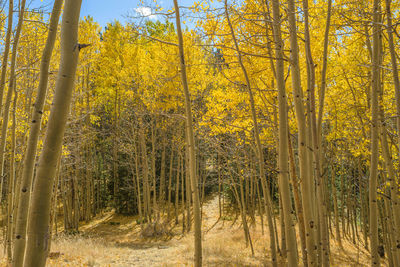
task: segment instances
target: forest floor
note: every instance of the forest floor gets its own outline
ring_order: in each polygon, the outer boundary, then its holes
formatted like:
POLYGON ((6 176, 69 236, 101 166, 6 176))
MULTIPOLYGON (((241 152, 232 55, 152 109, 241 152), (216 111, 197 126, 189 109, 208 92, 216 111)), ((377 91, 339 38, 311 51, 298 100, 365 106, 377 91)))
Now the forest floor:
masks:
MULTIPOLYGON (((193 258, 193 232, 182 236, 182 229, 181 222, 172 229, 165 229, 159 228, 158 232, 165 232, 157 237, 144 237, 155 235, 152 227, 143 230, 142 226, 136 224, 136 217, 131 217, 116 215, 111 211, 96 218, 88 224, 81 226, 81 234, 72 236, 59 235, 53 240, 47 266, 63 267, 68 266, 114 266, 123 267, 138 266, 142 267, 161 266, 192 266, 193 258)), ((204 266, 271 266, 268 244, 269 240, 266 227, 264 236, 260 227, 251 226, 250 231, 255 253, 252 257, 250 246, 246 247, 243 231, 239 219, 233 224, 233 218, 224 215, 224 220, 218 220, 219 214, 218 196, 206 202, 203 207, 203 254, 204 266)), ((361 243, 357 246, 344 239, 343 249, 331 241, 331 266, 368 266, 369 260, 369 253, 363 248, 361 243)), ((1 266, 5 266, 5 259, 1 256, 3 260, 1 266)))

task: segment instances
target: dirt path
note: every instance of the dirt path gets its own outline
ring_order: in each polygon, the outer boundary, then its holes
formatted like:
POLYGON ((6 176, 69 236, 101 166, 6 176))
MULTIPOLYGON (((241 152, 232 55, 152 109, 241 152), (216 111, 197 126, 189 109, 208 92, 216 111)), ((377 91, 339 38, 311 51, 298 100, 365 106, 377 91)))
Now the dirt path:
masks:
MULTIPOLYGON (((115 266, 183 266, 187 266, 192 261, 192 249, 191 244, 193 241, 192 232, 184 236, 177 236, 171 240, 162 242, 158 241, 155 241, 140 245, 137 247, 133 247, 129 244, 120 243, 119 246, 123 246, 127 245, 130 250, 125 260, 121 260, 115 263, 115 266)), ((202 228, 204 233, 212 227, 216 222, 218 218, 218 197, 214 197, 203 206, 202 228)), ((207 232, 206 236, 202 237, 205 239, 216 231, 216 228, 207 232)), ((176 229, 178 233, 181 231, 181 226, 176 229)))
MULTIPOLYGON (((141 227, 135 224, 135 219, 131 217, 114 216, 113 214, 108 214, 90 224, 82 227, 83 236, 65 237, 61 237, 53 241, 51 257, 48 266, 119 266, 123 267, 127 266, 187 266, 192 259, 192 232, 184 236, 181 235, 182 228, 180 225, 171 230, 175 236, 169 240, 145 238, 141 238, 141 227)), ((214 225, 218 217, 218 197, 214 197, 203 206, 203 217, 202 226, 204 232, 214 225)), ((215 227, 204 236, 204 240, 215 231, 215 227)))
MULTIPOLYGON (((136 217, 117 216, 110 212, 100 216, 88 224, 81 226, 82 234, 74 236, 60 236, 52 241, 52 249, 47 266, 56 267, 72 266, 77 267, 81 266, 98 267, 129 267, 136 266, 140 267, 177 266, 192 266, 193 258, 193 232, 182 236, 182 228, 180 223, 171 230, 172 238, 165 238, 165 235, 155 238, 145 238, 141 235, 142 226, 136 224, 136 217)), ((256 227, 251 225, 250 231, 256 255, 251 255, 250 247, 246 247, 242 228, 239 221, 233 224, 231 216, 226 216, 216 224, 219 214, 218 197, 214 197, 206 202, 203 207, 203 266, 271 266, 269 258, 269 239, 267 234, 263 235, 261 229, 259 220, 256 227)), ((352 244, 344 239, 344 250, 340 249, 332 243, 331 249, 332 255, 332 266, 368 266, 369 259, 366 251, 352 244)), ((0 266, 6 266, 3 256, 0 266)))

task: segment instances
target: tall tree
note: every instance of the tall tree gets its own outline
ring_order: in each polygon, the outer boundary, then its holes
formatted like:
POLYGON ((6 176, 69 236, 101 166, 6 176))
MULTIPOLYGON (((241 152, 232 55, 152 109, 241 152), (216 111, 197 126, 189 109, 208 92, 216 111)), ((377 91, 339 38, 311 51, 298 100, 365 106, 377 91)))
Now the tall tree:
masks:
POLYGON ((9 52, 10 48, 11 38, 13 23, 13 12, 14 4, 13 0, 9 0, 9 1, 8 22, 6 36, 3 55, 1 71, 0 82, 0 110, 2 110, 3 97, 6 80, 6 76, 7 72, 9 52))
MULTIPOLYGON (((387 29, 389 49, 392 67, 392 73, 395 92, 396 107, 397 117, 396 121, 397 123, 397 134, 398 138, 397 141, 398 147, 400 144, 400 84, 398 71, 398 67, 395 48, 393 34, 394 29, 393 28, 392 16, 391 7, 391 0, 385 0, 386 6, 387 25, 387 29)), ((391 192, 392 193, 391 200, 393 207, 394 218, 396 234, 396 249, 399 256, 400 254, 400 205, 399 198, 397 193, 394 193, 399 191, 399 187, 394 175, 389 175, 391 192)), ((387 155, 386 163, 390 165, 387 167, 391 167, 392 163, 392 158, 389 154, 389 150, 385 149, 386 145, 382 145, 383 153, 387 155)), ((384 129, 382 138, 384 142, 386 138, 386 129, 384 129)), ((400 161, 400 149, 398 156, 400 161)))
POLYGON ((46 133, 35 179, 34 188, 31 207, 29 213, 29 220, 27 234, 27 239, 24 263, 24 267, 44 267, 46 263, 49 241, 49 225, 51 205, 51 197, 56 173, 57 163, 61 153, 64 133, 70 108, 79 54, 80 49, 85 46, 78 43, 78 25, 82 0, 66 0, 65 3, 61 29, 61 55, 60 66, 57 78, 54 99, 48 122, 46 133))
POLYGON ((178 37, 181 80, 183 88, 185 99, 186 130, 187 140, 187 147, 189 158, 189 173, 191 185, 193 203, 194 225, 195 245, 194 266, 198 267, 202 266, 202 253, 201 230, 201 215, 199 194, 198 185, 198 181, 196 173, 196 161, 195 142, 193 126, 193 119, 191 107, 191 102, 187 76, 185 59, 183 35, 182 33, 180 17, 179 6, 177 0, 174 0, 174 5, 175 9, 177 33, 178 37))
POLYGON ((55 0, 50 19, 47 40, 42 54, 40 70, 39 82, 36 101, 34 105, 30 129, 23 167, 18 202, 18 207, 14 237, 13 262, 13 267, 21 267, 23 264, 23 257, 25 249, 26 235, 26 230, 28 211, 30 200, 31 188, 35 163, 36 155, 44 104, 46 96, 49 73, 49 69, 50 61, 56 38, 59 19, 63 2, 63 0, 55 0))
MULTIPOLYGON (((313 165, 317 189, 319 225, 319 232, 321 244, 321 258, 323 266, 329 267, 329 238, 327 226, 327 207, 324 194, 324 190, 325 182, 323 178, 322 163, 322 153, 320 153, 321 138, 318 133, 316 113, 315 86, 315 66, 311 50, 311 43, 309 19, 309 7, 308 0, 303 0, 304 22, 305 50, 307 65, 307 71, 308 77, 307 77, 309 108, 309 125, 312 137, 313 165)), ((330 14, 328 12, 328 20, 330 14)), ((326 62, 325 67, 326 69, 326 62)))
POLYGON ((314 233, 316 224, 316 220, 314 214, 314 204, 312 200, 312 197, 314 193, 312 180, 310 176, 311 173, 309 163, 309 157, 307 149, 310 144, 307 139, 307 132, 306 117, 304 112, 303 95, 301 84, 301 79, 299 57, 299 52, 296 21, 296 8, 294 0, 288 0, 288 18, 289 24, 290 44, 291 58, 290 62, 291 66, 291 74, 294 103, 299 137, 298 136, 299 152, 299 164, 302 196, 302 201, 304 212, 305 226, 308 266, 314 266, 317 264, 316 249, 316 244, 314 233))
POLYGON ((278 93, 279 133, 278 165, 279 177, 279 187, 283 206, 285 230, 288 258, 288 266, 298 266, 297 248, 296 237, 292 215, 294 212, 292 206, 290 188, 289 184, 288 155, 289 150, 288 143, 288 125, 287 102, 284 73, 284 53, 283 55, 284 48, 281 31, 281 24, 280 5, 279 0, 275 0, 272 2, 273 6, 273 26, 275 46, 276 68, 276 76, 278 93))
MULTIPOLYGON (((9 121, 9 112, 11 104, 13 93, 13 89, 15 78, 16 59, 17 59, 18 46, 20 35, 22 28, 25 5, 25 0, 21 0, 19 7, 19 16, 17 26, 15 32, 13 43, 9 77, 8 84, 8 90, 6 96, 4 107, 2 110, 3 117, 2 126, 0 140, 0 173, 1 177, 4 177, 4 169, 5 163, 4 159, 6 146, 8 125, 9 121)), ((5 90, 1 87, 5 85, 0 84, 0 91, 5 90)), ((13 9, 13 3, 11 0, 9 4, 10 4, 13 9)), ((4 62, 3 65, 8 63, 4 62)), ((12 16, 12 12, 9 16, 12 16)), ((6 67, 4 70, 6 71, 6 67)))
POLYGON ((377 190, 378 168, 379 146, 379 103, 378 103, 380 76, 380 68, 379 64, 380 60, 380 10, 380 0, 374 0, 373 5, 373 33, 372 70, 371 93, 370 97, 371 99, 371 151, 370 166, 369 189, 369 207, 371 254, 371 266, 380 266, 380 259, 378 253, 378 215, 377 190))
POLYGON ((225 14, 233 41, 234 45, 234 49, 236 50, 238 61, 243 74, 249 98, 251 114, 252 121, 254 126, 253 129, 254 137, 256 144, 256 153, 259 165, 260 177, 263 191, 264 195, 264 202, 266 207, 267 215, 270 237, 270 244, 272 259, 273 266, 277 265, 276 253, 276 249, 272 219, 272 209, 273 210, 271 198, 270 190, 267 185, 265 177, 266 177, 264 162, 264 158, 263 149, 260 138, 260 132, 258 124, 256 109, 255 105, 254 96, 251 85, 250 79, 247 71, 242 59, 242 55, 234 30, 231 21, 229 13, 227 0, 225 0, 225 14))

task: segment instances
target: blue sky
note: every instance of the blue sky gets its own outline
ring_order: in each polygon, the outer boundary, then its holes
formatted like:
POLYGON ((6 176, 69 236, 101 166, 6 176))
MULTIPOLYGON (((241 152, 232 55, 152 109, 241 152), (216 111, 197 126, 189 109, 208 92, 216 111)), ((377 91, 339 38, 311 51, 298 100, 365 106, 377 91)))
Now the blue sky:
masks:
POLYGON ((133 9, 138 7, 138 1, 136 0, 83 0, 82 3, 81 15, 84 16, 91 15, 100 25, 105 26, 109 22, 111 22, 116 19, 122 21, 124 20, 124 16, 133 11, 133 9))
MULTIPOLYGON (((135 8, 142 7, 139 0, 82 0, 81 17, 91 15, 103 28, 108 22, 112 22, 116 19, 120 21, 126 21, 126 15, 135 13, 135 8)), ((46 11, 51 11, 52 6, 55 1, 49 0, 28 0, 27 2, 30 8, 35 7, 46 6, 46 11)), ((169 9, 172 5, 172 0, 158 0, 157 2, 162 6, 169 9)), ((180 0, 179 3, 183 5, 191 5, 194 0, 180 0)), ((151 0, 143 1, 147 2, 153 5, 156 4, 151 0)))
MULTIPOLYGON (((108 22, 112 22, 116 19, 121 21, 125 21, 127 19, 123 17, 130 13, 128 12, 132 13, 134 9, 139 6, 139 1, 137 0, 82 0, 81 17, 91 15, 100 25, 104 27, 108 22)), ((41 7, 45 6, 45 11, 51 11, 54 0, 33 0, 27 1, 29 8, 41 7)))

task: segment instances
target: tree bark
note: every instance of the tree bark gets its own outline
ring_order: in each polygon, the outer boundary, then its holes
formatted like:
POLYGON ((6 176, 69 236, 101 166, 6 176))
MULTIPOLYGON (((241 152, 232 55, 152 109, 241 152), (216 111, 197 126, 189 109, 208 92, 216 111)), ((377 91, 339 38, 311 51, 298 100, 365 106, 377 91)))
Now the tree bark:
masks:
POLYGON ((275 45, 276 69, 276 75, 278 94, 279 132, 279 145, 278 162, 279 184, 283 209, 284 222, 285 226, 286 243, 288 259, 288 266, 298 266, 296 237, 295 232, 293 219, 292 217, 294 212, 292 208, 290 188, 289 184, 288 155, 288 124, 287 105, 284 72, 284 57, 283 53, 284 49, 284 45, 282 40, 281 27, 281 19, 279 7, 279 0, 273 0, 273 19, 274 25, 273 29, 275 45))
MULTIPOLYGON (((391 0, 385 0, 386 4, 387 26, 388 39, 389 49, 391 57, 393 79, 395 91, 396 106, 397 118, 397 132, 398 138, 397 143, 400 148, 400 84, 397 63, 396 54, 393 37, 392 13, 391 12, 391 0)), ((387 164, 391 164, 386 168, 390 171, 388 167, 392 168, 392 174, 389 173, 390 185, 391 191, 391 195, 393 210, 394 220, 396 232, 396 237, 395 241, 396 245, 397 253, 400 254, 400 214, 399 191, 399 187, 396 181, 393 169, 392 157, 389 153, 388 145, 386 141, 386 144, 382 144, 382 148, 387 164)), ((382 137, 382 141, 386 140, 386 126, 382 131, 383 135, 382 137)), ((398 154, 400 155, 400 149, 398 154)))
POLYGON ((50 61, 56 38, 59 19, 63 2, 63 0, 55 0, 50 19, 49 30, 46 43, 43 51, 41 60, 39 82, 36 101, 32 118, 25 156, 22 173, 20 190, 19 195, 20 193, 16 222, 16 227, 14 237, 14 247, 13 252, 15 256, 13 260, 13 267, 21 267, 23 263, 23 257, 25 248, 26 236, 26 229, 29 203, 30 201, 31 188, 33 177, 34 167, 36 156, 37 146, 39 138, 41 122, 43 112, 43 108, 46 96, 49 73, 49 69, 50 61))
MULTIPOLYGON (((307 61, 307 68, 308 80, 307 78, 309 101, 309 108, 310 127, 312 139, 313 164, 317 188, 317 192, 319 223, 319 233, 321 245, 321 258, 323 266, 329 267, 329 235, 327 227, 327 207, 324 195, 325 187, 324 189, 325 183, 323 177, 321 156, 320 149, 320 137, 318 132, 316 114, 315 85, 315 65, 312 57, 309 27, 308 0, 303 0, 304 22, 305 49, 307 61)), ((321 103, 322 107, 323 103, 321 103)))
POLYGON ((372 64, 372 75, 371 98, 371 147, 370 170, 369 184, 370 224, 371 259, 371 266, 380 266, 380 259, 378 253, 378 217, 377 208, 378 210, 377 201, 377 184, 379 148, 379 124, 378 120, 379 114, 379 105, 378 101, 380 77, 379 61, 380 61, 379 49, 380 37, 380 0, 374 0, 373 5, 373 41, 372 64))
POLYGON ((66 0, 64 10, 61 31, 61 56, 60 67, 57 78, 53 106, 51 110, 43 147, 39 162, 35 180, 34 189, 29 217, 26 250, 24 262, 24 267, 44 267, 46 263, 48 247, 49 231, 49 222, 51 203, 51 197, 58 159, 61 153, 63 138, 65 130, 71 102, 80 48, 78 41, 78 27, 80 11, 82 0, 66 0))
POLYGON ((314 204, 312 200, 312 195, 314 194, 313 185, 311 181, 311 173, 309 165, 308 154, 307 148, 309 143, 307 139, 307 130, 306 119, 304 111, 303 96, 301 85, 301 81, 299 61, 299 51, 297 38, 296 13, 296 9, 294 0, 288 0, 288 15, 290 39, 291 57, 290 61, 291 65, 292 86, 298 131, 299 161, 301 185, 302 197, 302 201, 304 212, 307 253, 308 266, 315 266, 317 263, 316 250, 315 252, 316 245, 314 237, 314 230, 316 223, 314 211, 314 204))
MULTIPOLYGON (((15 32, 13 44, 11 62, 10 67, 10 71, 8 85, 8 89, 5 103, 3 113, 3 117, 1 134, 0 141, 0 177, 4 177, 4 158, 6 146, 8 125, 9 119, 9 112, 11 104, 13 93, 13 89, 15 78, 15 72, 16 62, 17 58, 18 46, 20 35, 22 29, 25 5, 26 0, 21 0, 19 7, 20 8, 17 27, 15 32)), ((10 1, 10 5, 13 5, 12 1, 10 1)), ((7 62, 3 62, 3 65, 8 63, 7 62)), ((0 195, 0 203, 1 201, 1 193, 0 195)), ((3 91, 3 90, 0 87, 0 91, 3 91)), ((0 86, 4 87, 4 85, 0 85, 0 86)))
POLYGON ((187 77, 186 68, 184 49, 183 36, 181 28, 180 15, 179 8, 177 0, 174 0, 174 4, 176 17, 176 23, 179 47, 180 68, 182 82, 185 98, 186 131, 188 141, 187 146, 189 157, 189 168, 193 202, 194 224, 195 247, 194 258, 194 266, 198 267, 202 266, 202 252, 201 229, 201 218, 200 203, 198 185, 198 180, 196 174, 196 160, 195 143, 193 125, 193 120, 191 106, 190 94, 187 77))

